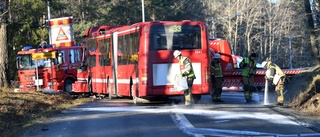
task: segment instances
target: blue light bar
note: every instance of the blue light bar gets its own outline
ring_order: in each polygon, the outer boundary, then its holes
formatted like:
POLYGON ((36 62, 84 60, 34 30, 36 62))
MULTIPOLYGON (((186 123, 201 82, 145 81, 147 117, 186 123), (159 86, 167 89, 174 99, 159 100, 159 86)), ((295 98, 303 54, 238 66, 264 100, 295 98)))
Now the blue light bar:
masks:
POLYGON ((52 48, 53 47, 52 44, 46 44, 45 43, 44 48, 52 48))
POLYGON ((29 50, 33 48, 34 47, 27 45, 29 46, 25 46, 22 48, 23 52, 25 50, 29 50))
POLYGON ((44 44, 43 47, 40 43, 37 48, 52 48, 53 47, 52 44, 44 44))

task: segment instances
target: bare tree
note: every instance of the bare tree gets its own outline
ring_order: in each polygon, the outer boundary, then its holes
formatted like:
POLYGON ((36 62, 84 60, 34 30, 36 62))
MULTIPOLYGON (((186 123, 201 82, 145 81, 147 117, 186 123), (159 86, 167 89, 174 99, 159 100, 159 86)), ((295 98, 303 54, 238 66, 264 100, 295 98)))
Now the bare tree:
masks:
MULTIPOLYGON (((315 35, 317 35, 315 31, 314 21, 312 16, 312 12, 310 2, 310 0, 304 0, 305 7, 307 18, 307 25, 308 29, 306 30, 309 30, 311 43, 313 53, 315 57, 316 63, 316 64, 320 64, 320 48, 317 44, 316 38, 317 36, 315 35)), ((319 1, 318 0, 316 1, 315 2, 317 6, 319 5, 319 1)), ((318 6, 317 9, 319 9, 318 6)))
MULTIPOLYGON (((296 55, 303 55, 300 50, 308 47, 309 43, 302 38, 301 38, 306 32, 304 20, 303 7, 299 1, 279 0, 274 2, 263 0, 216 0, 212 1, 207 1, 209 6, 208 15, 214 16, 216 19, 221 18, 215 22, 215 33, 218 37, 223 38, 228 40, 232 50, 233 50, 233 54, 245 56, 253 52, 259 53, 259 62, 267 56, 277 63, 281 63, 285 67, 289 67, 289 57, 299 59, 296 55), (292 43, 292 53, 289 47, 289 36, 297 36, 293 39, 290 39, 292 43), (240 14, 241 16, 234 17, 235 14, 240 14)), ((303 51, 304 55, 309 55, 307 51, 303 51)))
POLYGON ((6 28, 7 24, 6 20, 6 16, 8 12, 7 8, 8 6, 8 1, 6 0, 4 2, 3 0, 0 4, 1 11, 0 12, 0 46, 0 87, 8 86, 8 80, 7 76, 8 70, 8 59, 7 42, 7 32, 6 28))

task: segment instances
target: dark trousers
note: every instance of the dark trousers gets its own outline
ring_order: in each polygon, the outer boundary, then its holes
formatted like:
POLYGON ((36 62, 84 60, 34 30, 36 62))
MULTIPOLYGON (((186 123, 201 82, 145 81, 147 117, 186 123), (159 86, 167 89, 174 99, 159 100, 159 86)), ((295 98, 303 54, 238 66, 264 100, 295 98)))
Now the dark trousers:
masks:
POLYGON ((222 76, 221 78, 214 78, 214 76, 211 77, 213 77, 212 80, 212 91, 213 89, 212 94, 212 99, 215 100, 219 100, 221 99, 222 89, 223 80, 222 76))
POLYGON ((189 105, 193 103, 194 102, 192 94, 192 87, 194 79, 195 78, 187 78, 188 88, 188 89, 184 91, 185 103, 185 105, 189 105))

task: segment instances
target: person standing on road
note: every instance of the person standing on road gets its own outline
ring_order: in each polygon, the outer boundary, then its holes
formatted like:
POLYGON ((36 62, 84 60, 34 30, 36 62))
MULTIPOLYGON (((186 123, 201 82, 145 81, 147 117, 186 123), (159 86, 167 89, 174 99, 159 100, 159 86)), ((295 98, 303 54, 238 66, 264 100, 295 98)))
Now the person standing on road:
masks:
POLYGON ((254 89, 254 76, 256 72, 256 57, 257 57, 256 53, 252 53, 249 57, 245 57, 240 63, 239 65, 242 70, 242 80, 244 92, 244 96, 247 103, 254 101, 252 99, 252 93, 254 89))
POLYGON ((265 58, 267 59, 263 62, 262 63, 262 68, 263 66, 266 70, 267 69, 265 78, 270 81, 272 81, 272 84, 275 85, 275 89, 277 96, 277 105, 282 106, 283 106, 284 98, 283 92, 284 90, 284 85, 286 74, 282 71, 280 67, 274 63, 273 63, 268 59, 270 58, 265 58))
POLYGON ((211 71, 212 87, 212 101, 215 102, 223 102, 223 100, 221 100, 222 89, 223 79, 223 75, 221 66, 220 61, 220 54, 218 53, 216 53, 211 61, 211 71))
POLYGON ((194 79, 196 78, 195 75, 192 65, 192 63, 190 59, 182 55, 180 51, 179 50, 175 50, 173 54, 174 58, 175 58, 179 60, 180 72, 182 76, 187 78, 188 88, 188 89, 184 91, 185 103, 185 105, 189 106, 194 104, 194 102, 192 94, 192 87, 194 79))

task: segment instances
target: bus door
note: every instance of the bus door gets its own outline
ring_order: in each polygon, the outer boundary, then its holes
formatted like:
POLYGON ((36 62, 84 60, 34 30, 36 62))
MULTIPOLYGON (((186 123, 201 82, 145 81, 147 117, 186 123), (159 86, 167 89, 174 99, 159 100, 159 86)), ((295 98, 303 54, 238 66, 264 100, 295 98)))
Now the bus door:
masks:
POLYGON ((111 91, 110 92, 114 91, 113 92, 117 97, 118 95, 118 71, 117 73, 118 69, 118 61, 117 63, 118 59, 118 32, 114 32, 113 35, 112 40, 113 44, 112 49, 112 69, 113 75, 112 75, 113 77, 111 81, 113 82, 113 87, 111 91))
POLYGON ((109 56, 111 51, 110 50, 110 38, 105 38, 101 40, 99 40, 99 48, 100 52, 99 59, 99 66, 100 77, 102 81, 101 81, 102 83, 100 85, 100 92, 101 90, 102 94, 108 94, 109 91, 110 93, 110 80, 109 82, 108 78, 110 75, 109 71, 110 72, 111 72, 109 67, 111 66, 110 61, 110 56, 109 56))

